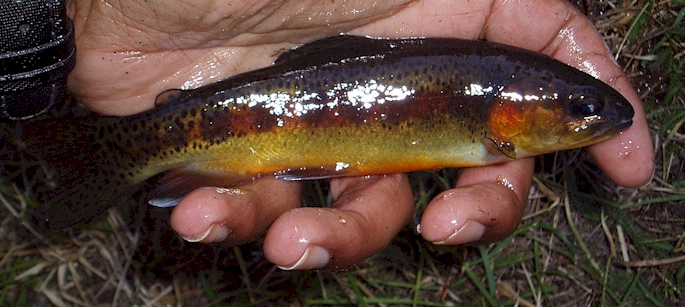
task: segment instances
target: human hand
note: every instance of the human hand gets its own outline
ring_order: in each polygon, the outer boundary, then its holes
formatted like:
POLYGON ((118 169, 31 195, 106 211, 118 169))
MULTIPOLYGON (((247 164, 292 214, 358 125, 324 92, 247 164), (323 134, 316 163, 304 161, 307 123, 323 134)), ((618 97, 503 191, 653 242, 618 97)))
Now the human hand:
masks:
MULTIPOLYGON (((92 110, 105 114, 126 115, 152 108, 156 94, 170 88, 194 88, 246 71, 270 65, 279 53, 294 46, 340 33, 378 37, 453 37, 494 41, 545 53, 595 76, 617 89, 632 103, 636 113, 633 126, 619 136, 588 149, 611 179, 623 186, 639 186, 650 180, 654 167, 651 140, 639 99, 594 28, 584 17, 565 1, 474 1, 464 2, 448 0, 323 2, 319 1, 208 1, 200 4, 189 1, 109 1, 73 0, 68 3, 69 13, 75 24, 78 53, 77 65, 70 76, 69 85, 76 96, 92 110)), ((182 236, 193 241, 243 243, 265 235, 264 251, 270 261, 284 268, 301 269, 350 266, 383 248, 410 218, 414 209, 413 197, 405 174, 331 179, 331 192, 336 202, 329 208, 300 208, 299 184, 266 178, 232 189, 201 188, 188 194, 173 211, 171 225, 182 236)), ((423 214, 421 226, 423 238, 443 245, 494 241, 509 235, 520 221, 532 178, 533 159, 524 159, 499 165, 466 169, 461 172, 455 186, 434 199, 423 214), (507 179, 513 190, 497 182, 502 177, 507 179)))

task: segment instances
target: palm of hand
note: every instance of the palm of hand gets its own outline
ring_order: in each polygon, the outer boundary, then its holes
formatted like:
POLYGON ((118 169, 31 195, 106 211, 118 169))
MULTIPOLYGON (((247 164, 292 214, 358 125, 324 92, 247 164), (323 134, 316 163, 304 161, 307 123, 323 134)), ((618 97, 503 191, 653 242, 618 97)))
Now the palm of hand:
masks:
MULTIPOLYGON (((77 67, 70 76, 69 86, 86 105, 97 112, 119 115, 136 113, 152 107, 156 94, 170 88, 194 88, 235 74, 269 65, 282 50, 316 39, 341 33, 388 37, 443 36, 496 41, 546 53, 591 73, 618 89, 636 106, 635 125, 622 135, 590 149, 600 164, 617 183, 631 186, 640 185, 648 180, 653 168, 650 140, 638 99, 619 68, 615 66, 601 39, 584 17, 563 1, 533 1, 526 3, 503 1, 473 1, 465 3, 450 1, 428 0, 402 3, 357 1, 245 1, 238 3, 215 1, 199 4, 188 1, 112 1, 108 3, 77 0, 69 2, 69 11, 75 23, 78 53, 77 67), (620 158, 598 153, 626 146, 629 140, 634 154, 620 158), (625 165, 639 165, 636 170, 625 165)), ((413 199, 404 175, 393 175, 384 177, 335 179, 330 186, 336 202, 331 209, 299 208, 299 185, 266 179, 241 187, 241 193, 217 194, 214 188, 199 189, 187 196, 173 212, 172 227, 184 237, 205 242, 222 240, 237 244, 253 239, 268 230, 264 248, 268 258, 276 264, 291 268, 307 249, 312 254, 295 268, 312 268, 324 264, 346 266, 360 261, 385 245, 406 222, 413 210, 413 199), (340 217, 349 222, 344 225, 338 222, 340 217)), ((495 166, 464 170, 453 189, 432 201, 422 220, 423 237, 431 241, 454 245, 475 240, 491 241, 507 236, 519 223, 532 175, 532 161, 528 159, 495 166), (495 182, 498 176, 504 176, 516 187, 513 191, 495 182)))

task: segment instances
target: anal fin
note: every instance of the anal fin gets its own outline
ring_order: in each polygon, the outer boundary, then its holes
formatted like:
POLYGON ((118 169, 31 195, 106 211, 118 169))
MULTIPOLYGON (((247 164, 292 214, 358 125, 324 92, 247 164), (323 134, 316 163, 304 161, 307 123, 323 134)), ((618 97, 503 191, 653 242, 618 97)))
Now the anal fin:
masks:
POLYGON ((242 178, 225 174, 218 174, 206 172, 202 172, 181 168, 166 172, 156 180, 154 198, 149 201, 150 204, 159 207, 172 207, 184 196, 194 190, 203 187, 220 187, 227 188, 235 186, 243 182, 250 180, 252 178, 242 178))

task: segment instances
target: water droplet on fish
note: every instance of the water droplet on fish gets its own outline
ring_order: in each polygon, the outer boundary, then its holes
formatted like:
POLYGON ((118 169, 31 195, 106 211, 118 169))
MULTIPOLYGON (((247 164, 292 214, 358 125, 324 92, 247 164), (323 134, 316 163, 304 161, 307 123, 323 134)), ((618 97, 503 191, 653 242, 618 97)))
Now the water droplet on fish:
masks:
POLYGON ((336 164, 335 171, 339 172, 349 167, 350 166, 349 163, 341 162, 336 162, 336 164))

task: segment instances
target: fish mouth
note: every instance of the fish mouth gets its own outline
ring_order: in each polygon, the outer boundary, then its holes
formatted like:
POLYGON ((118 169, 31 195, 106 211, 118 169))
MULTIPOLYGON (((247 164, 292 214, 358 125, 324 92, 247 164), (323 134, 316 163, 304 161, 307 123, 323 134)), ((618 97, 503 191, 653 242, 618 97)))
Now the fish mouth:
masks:
POLYGON ((611 115, 608 116, 609 119, 607 123, 615 123, 606 129, 607 131, 620 132, 625 130, 630 127, 633 123, 633 118, 635 114, 634 108, 632 106, 629 101, 622 96, 620 94, 616 93, 612 100, 614 105, 613 112, 609 112, 611 115))
POLYGON ((604 124, 605 128, 601 128, 596 130, 593 137, 600 137, 605 138, 610 137, 628 129, 632 125, 633 121, 632 118, 624 119, 619 121, 612 125, 609 123, 604 124))
POLYGON ((614 129, 622 130, 627 128, 631 126, 633 122, 633 118, 635 114, 634 108, 632 106, 626 99, 621 96, 617 98, 616 107, 618 116, 621 120, 615 125, 614 129))
MULTIPOLYGON (((626 130, 633 124, 633 118, 632 120, 633 110, 629 104, 628 107, 619 110, 612 116, 604 117, 604 119, 593 123, 588 124, 587 129, 589 133, 585 135, 586 139, 590 144, 605 140, 626 130)), ((589 144, 585 144, 584 146, 589 144)))

